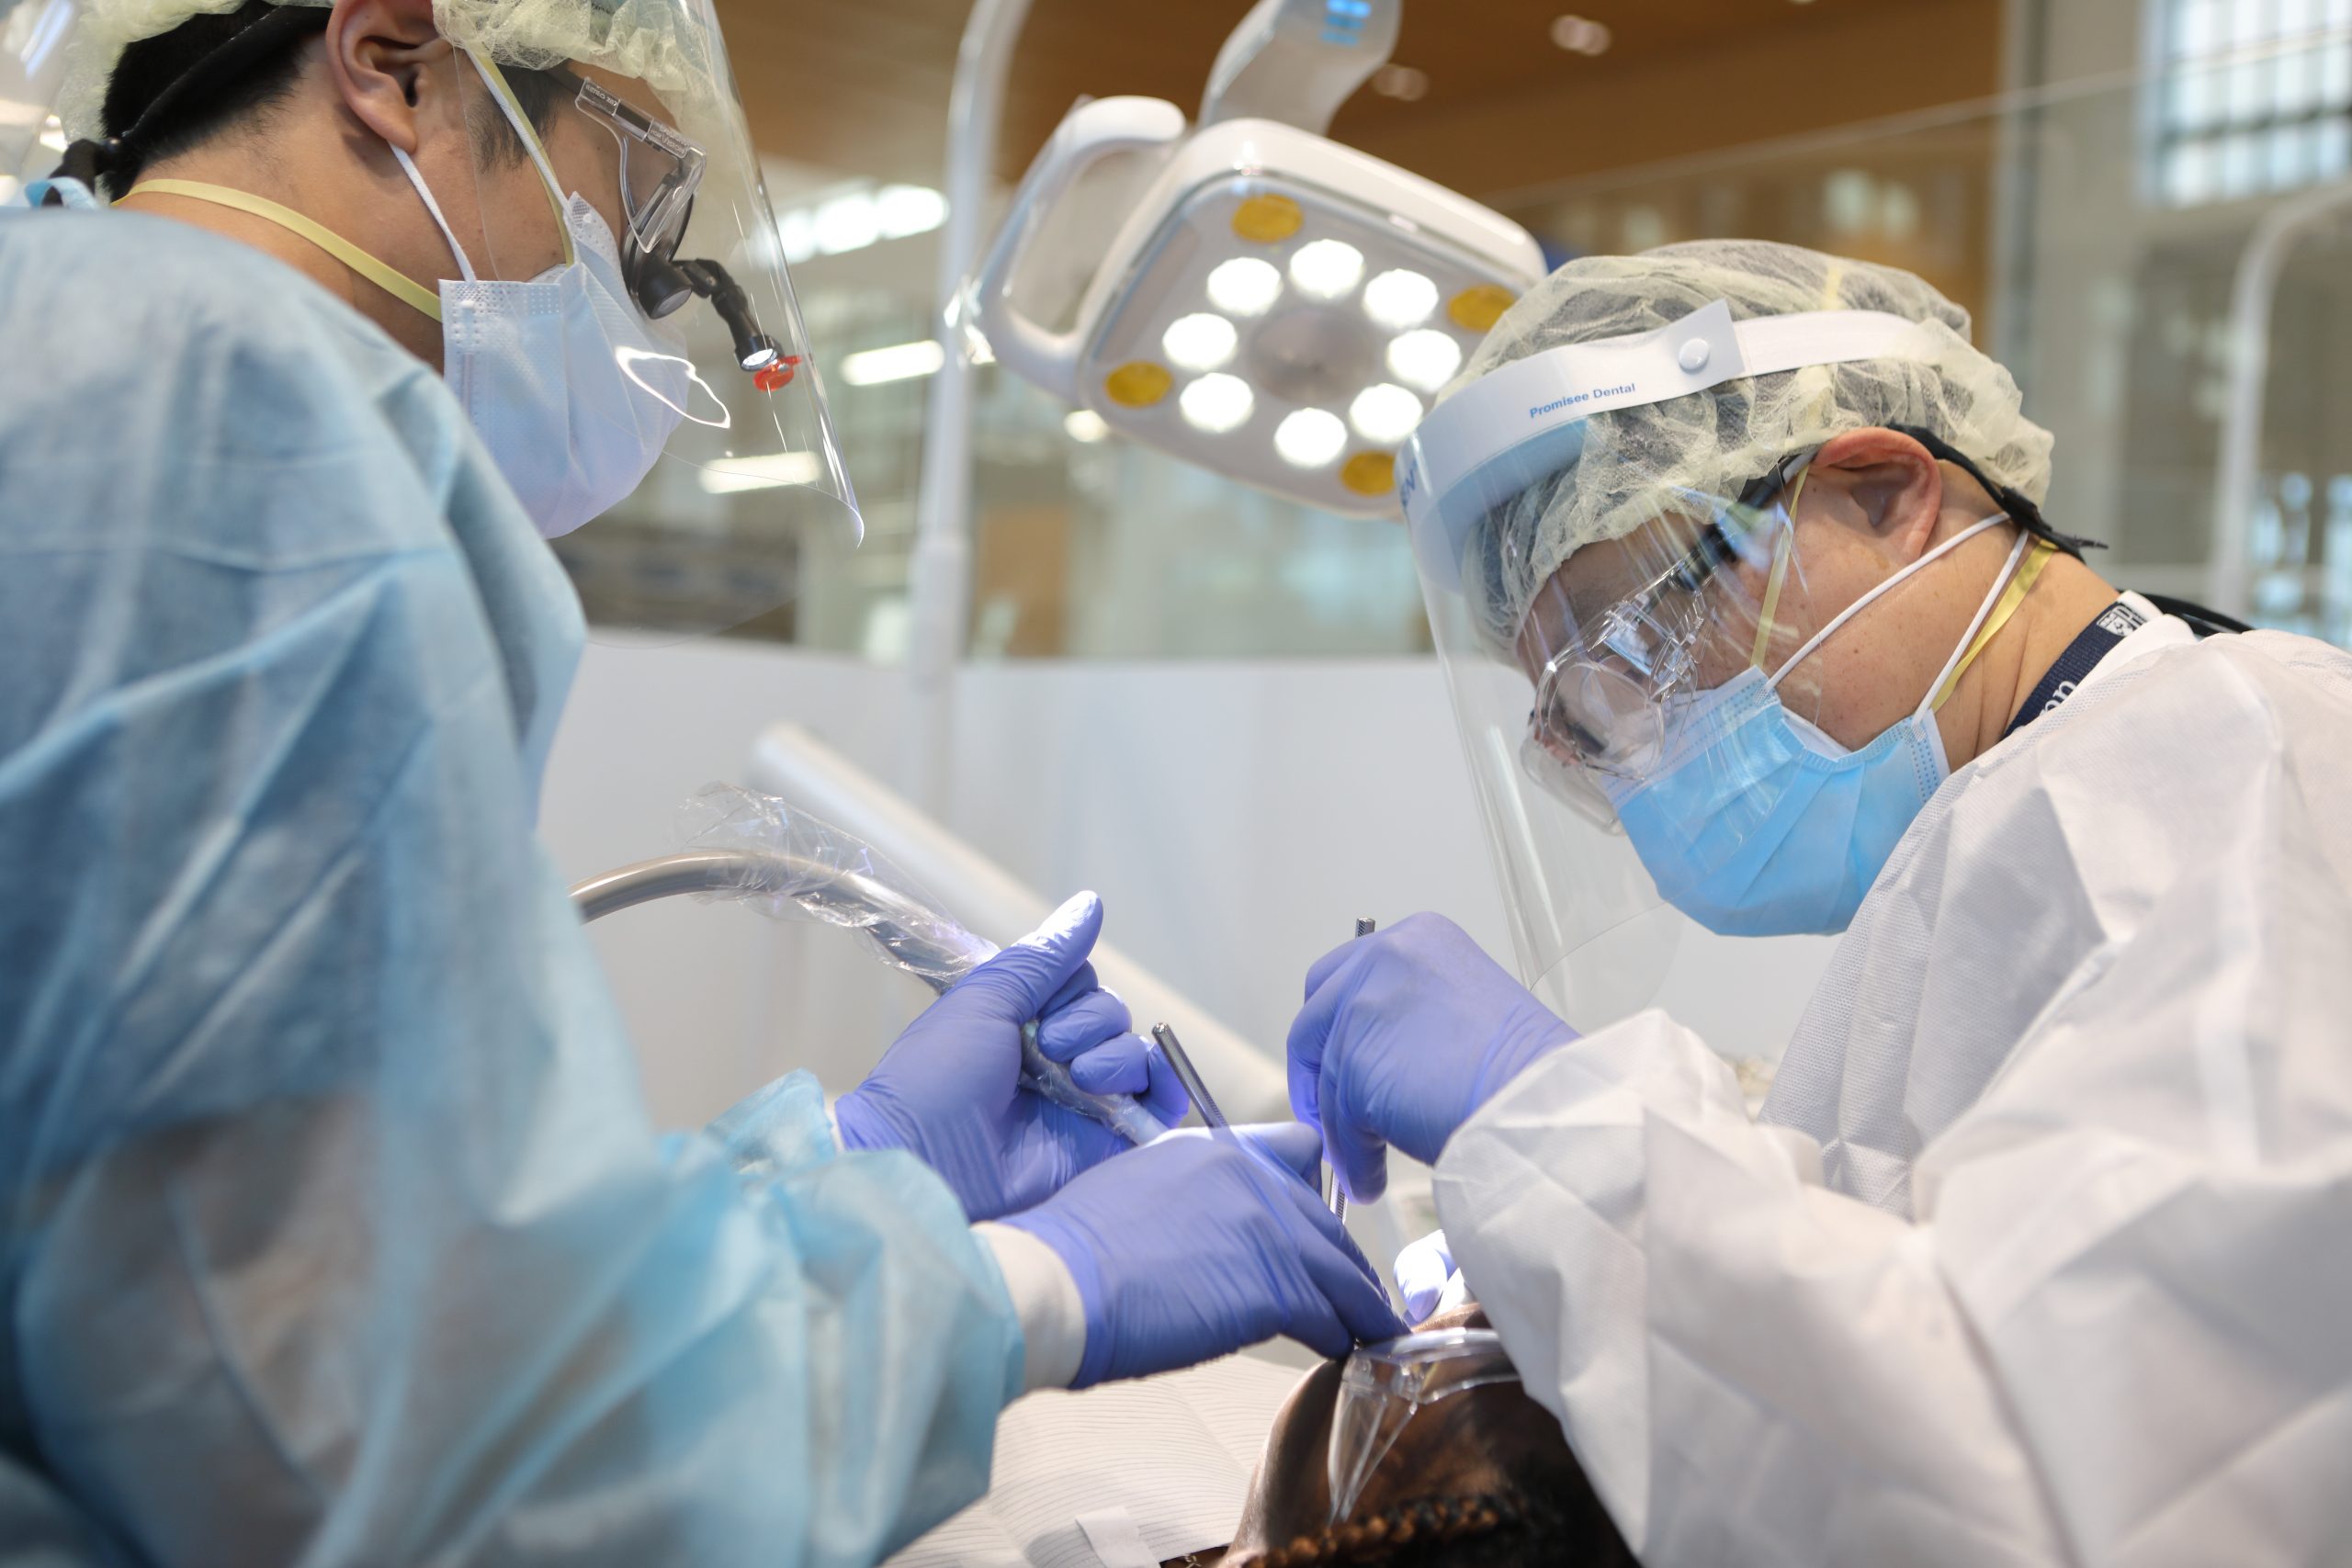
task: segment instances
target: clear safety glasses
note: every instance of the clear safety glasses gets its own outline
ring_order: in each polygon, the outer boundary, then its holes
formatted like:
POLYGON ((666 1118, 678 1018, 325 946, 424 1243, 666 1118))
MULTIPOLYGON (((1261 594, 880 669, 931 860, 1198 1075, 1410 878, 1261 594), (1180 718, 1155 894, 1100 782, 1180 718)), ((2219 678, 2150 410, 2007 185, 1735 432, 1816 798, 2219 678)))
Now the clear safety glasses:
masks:
POLYGON ((707 164, 704 151, 672 127, 641 112, 600 85, 560 67, 548 73, 574 92, 574 106, 610 132, 617 150, 626 231, 621 238, 625 276, 649 317, 661 320, 691 298, 691 289, 648 288, 650 264, 673 265, 691 216, 695 192, 707 164))
POLYGON ((1521 1382, 1497 1333, 1489 1328, 1461 1327, 1424 1332, 1357 1348, 1345 1364, 1335 1404, 1329 1448, 1329 1483, 1333 1524, 1350 1517, 1369 1482, 1415 1415, 1438 1402, 1481 1387, 1521 1382))
POLYGON ((1602 825, 1614 824, 1614 812, 1589 769, 1630 781, 1654 771, 1663 752, 1673 696, 1690 689, 1706 642, 1741 616, 1726 603, 1720 570, 1734 561, 1760 566, 1775 547, 1789 544, 1788 512, 1816 447, 1793 452, 1747 485, 1730 504, 1694 497, 1685 521, 1615 548, 1600 548, 1581 575, 1566 572, 1540 591, 1522 636, 1544 660, 1520 757, 1531 777, 1574 808, 1602 825), (1662 556, 1671 558, 1661 570, 1648 570, 1662 556), (1621 589, 1629 577, 1639 583, 1628 593, 1621 589))

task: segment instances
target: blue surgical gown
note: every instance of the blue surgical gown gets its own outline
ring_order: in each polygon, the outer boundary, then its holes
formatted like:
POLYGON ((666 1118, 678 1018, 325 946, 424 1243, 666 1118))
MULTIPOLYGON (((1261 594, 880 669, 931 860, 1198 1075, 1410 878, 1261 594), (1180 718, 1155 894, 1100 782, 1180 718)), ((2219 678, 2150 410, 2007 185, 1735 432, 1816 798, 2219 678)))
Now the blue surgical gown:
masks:
POLYGON ((945 1186, 906 1155, 835 1153, 813 1080, 786 1078, 699 1135, 662 1137, 648 1122, 622 1023, 533 826, 539 775, 582 633, 576 598, 436 377, 340 301, 263 254, 165 219, 20 210, 0 216, 0 1564, 822 1563, 869 1562, 982 1492, 995 1416, 1020 1385, 1022 1340, 1001 1277, 945 1186))

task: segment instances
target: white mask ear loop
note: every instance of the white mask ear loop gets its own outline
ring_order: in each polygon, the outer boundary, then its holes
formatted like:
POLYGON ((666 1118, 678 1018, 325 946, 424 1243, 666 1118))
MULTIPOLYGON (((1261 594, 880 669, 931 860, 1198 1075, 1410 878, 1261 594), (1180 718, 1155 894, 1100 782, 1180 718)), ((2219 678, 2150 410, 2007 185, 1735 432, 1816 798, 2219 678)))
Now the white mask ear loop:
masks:
MULTIPOLYGON (((1975 536, 2008 520, 2007 513, 1998 513, 1967 528, 1865 592, 1815 633, 1767 680, 1768 688, 1775 689, 1789 673, 1843 625, 1893 588, 1975 536)), ((1979 624, 2007 581, 2008 574, 2006 570, 1978 617, 1979 624)), ((1969 639, 1964 637, 1959 646, 1964 650, 1969 639)), ((2017 555, 2013 552, 2010 567, 2013 570, 2017 555)), ((2020 545, 2030 536, 2021 533, 2020 545)), ((1973 637, 1976 626, 1972 625, 1969 635, 1973 637)))
POLYGON ((2033 542, 2033 536, 2021 529, 2004 567, 1950 657, 1915 711, 1915 716, 1926 716, 1935 709, 1939 696, 1974 644, 1978 633, 2017 572, 2019 563, 2033 542))
POLYGON ((444 236, 455 258, 462 278, 467 283, 477 282, 476 274, 437 203, 408 153, 395 143, 390 149, 395 158, 418 193, 430 215, 444 236))

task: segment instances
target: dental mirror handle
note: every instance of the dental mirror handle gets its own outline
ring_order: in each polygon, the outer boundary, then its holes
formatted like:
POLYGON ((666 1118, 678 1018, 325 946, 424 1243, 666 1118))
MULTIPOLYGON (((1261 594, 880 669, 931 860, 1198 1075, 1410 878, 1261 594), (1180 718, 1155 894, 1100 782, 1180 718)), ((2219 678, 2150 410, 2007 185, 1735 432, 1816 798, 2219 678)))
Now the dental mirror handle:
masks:
MULTIPOLYGON (((1327 1160, 1323 1173, 1323 1198, 1334 1216, 1344 1225, 1348 1212, 1348 1201, 1337 1177, 1336 1169, 1327 1160)), ((1372 934, 1376 929, 1376 919, 1371 917, 1357 917, 1354 925, 1354 937, 1358 940, 1372 934)))
POLYGON ((1228 1130, 1229 1123, 1170 1026, 1162 1021, 1152 1028, 1152 1035, 1208 1128, 1217 1131, 1228 1130))

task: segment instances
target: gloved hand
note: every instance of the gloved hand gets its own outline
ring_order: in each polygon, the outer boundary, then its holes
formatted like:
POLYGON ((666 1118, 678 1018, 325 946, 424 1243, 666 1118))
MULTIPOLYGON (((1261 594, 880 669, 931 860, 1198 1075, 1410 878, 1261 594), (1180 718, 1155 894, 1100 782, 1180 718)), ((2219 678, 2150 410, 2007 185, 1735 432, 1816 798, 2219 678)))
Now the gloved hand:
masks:
POLYGON ((1393 1273, 1408 1322, 1419 1325, 1436 1311, 1456 1269, 1442 1228, 1407 1246, 1396 1256, 1393 1273))
POLYGON ((902 1148, 916 1154, 945 1179, 975 1223, 1032 1206, 1058 1190, 1072 1177, 1128 1146, 1124 1137, 1097 1122, 1046 1101, 1019 1084, 1022 1026, 1034 1018, 1044 1054, 1069 1066, 1080 1087, 1094 1092, 1136 1093, 1164 1122, 1179 1121, 1189 1108, 1185 1092, 1156 1049, 1129 1032, 1130 1015, 1116 995, 1100 987, 1087 957, 1103 924, 1101 900, 1089 892, 1071 898, 1039 929, 966 976, 906 1029, 867 1079, 835 1103, 835 1122, 848 1148, 902 1148))
POLYGON ((1237 1128, 1226 1135, 1193 1128, 1173 1132, 1131 1156, 1080 1176, 1051 1201, 1006 1221, 1051 1246, 1075 1279, 1084 1308, 1087 1344, 1073 1387, 1186 1367, 1284 1334, 1327 1356, 1343 1355, 1356 1342, 1404 1334, 1369 1266, 1315 1190, 1321 1147, 1312 1130, 1297 1123, 1237 1128))
POLYGON ((1424 1162, 1434 1163, 1456 1128, 1530 1063, 1577 1036, 1451 921, 1421 913, 1374 934, 1352 940, 1317 960, 1306 977, 1306 1001, 1287 1036, 1290 1104, 1300 1120, 1320 1129, 1350 1199, 1370 1201, 1386 1188, 1385 1148, 1390 1145, 1424 1162))

